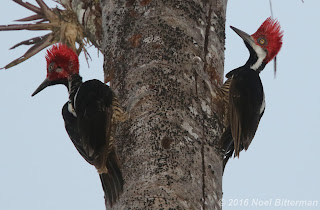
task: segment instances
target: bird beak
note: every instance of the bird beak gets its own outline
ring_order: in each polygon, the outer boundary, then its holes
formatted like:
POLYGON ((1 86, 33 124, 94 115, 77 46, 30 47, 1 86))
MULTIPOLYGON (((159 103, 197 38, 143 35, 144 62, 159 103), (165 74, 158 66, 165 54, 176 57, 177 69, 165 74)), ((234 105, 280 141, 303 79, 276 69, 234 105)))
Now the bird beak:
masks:
POLYGON ((57 84, 55 81, 50 80, 46 78, 34 92, 32 95, 33 96, 34 96, 41 91, 47 87, 52 85, 57 84))
POLYGON ((252 46, 253 45, 255 45, 255 43, 251 36, 245 32, 232 26, 229 27, 236 32, 244 41, 252 46))

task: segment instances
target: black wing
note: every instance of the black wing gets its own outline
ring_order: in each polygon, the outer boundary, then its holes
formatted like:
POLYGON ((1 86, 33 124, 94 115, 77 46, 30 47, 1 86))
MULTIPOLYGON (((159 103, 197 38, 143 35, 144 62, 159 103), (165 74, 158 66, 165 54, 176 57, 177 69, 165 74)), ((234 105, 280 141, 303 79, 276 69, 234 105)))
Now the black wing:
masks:
POLYGON ((79 134, 77 118, 72 114, 68 111, 68 103, 69 102, 65 103, 62 109, 62 115, 64 120, 65 126, 65 128, 72 142, 77 150, 80 154, 88 163, 93 164, 93 159, 88 157, 81 143, 81 139, 79 134))
POLYGON ((259 75, 256 71, 252 70, 243 69, 236 72, 233 76, 229 92, 229 117, 231 129, 232 136, 234 140, 235 156, 239 156, 239 153, 242 146, 247 150, 254 136, 257 129, 264 104, 264 98, 263 87, 259 75))
POLYGON ((93 165, 97 164, 97 159, 101 159, 101 156, 108 156, 102 158, 107 158, 106 167, 108 169, 108 173, 99 174, 105 196, 106 207, 108 201, 112 207, 122 192, 124 182, 120 168, 119 162, 113 147, 109 151, 105 151, 106 146, 108 147, 112 114, 112 93, 109 87, 97 80, 92 80, 83 84, 76 96, 76 109, 77 117, 76 117, 68 111, 68 103, 65 104, 62 111, 66 129, 70 138, 81 155, 86 161, 93 165))
POLYGON ((112 92, 110 88, 101 82, 97 80, 91 80, 82 84, 75 96, 75 103, 74 107, 77 114, 78 122, 79 133, 81 137, 81 141, 84 149, 89 158, 97 158, 101 155, 105 155, 105 147, 109 145, 111 125, 112 113, 112 92))
POLYGON ((86 153, 90 158, 94 158, 100 161, 95 161, 94 165, 100 167, 99 164, 104 164, 105 158, 106 160, 105 165, 101 167, 106 167, 108 172, 99 174, 103 189, 105 193, 106 206, 108 201, 111 207, 116 202, 123 190, 123 185, 124 183, 120 168, 120 165, 114 149, 113 144, 110 140, 111 131, 115 125, 112 125, 113 109, 112 104, 113 98, 113 94, 110 88, 98 80, 91 80, 82 84, 78 92, 75 96, 75 110, 77 114, 79 133, 81 137, 81 142, 86 153))

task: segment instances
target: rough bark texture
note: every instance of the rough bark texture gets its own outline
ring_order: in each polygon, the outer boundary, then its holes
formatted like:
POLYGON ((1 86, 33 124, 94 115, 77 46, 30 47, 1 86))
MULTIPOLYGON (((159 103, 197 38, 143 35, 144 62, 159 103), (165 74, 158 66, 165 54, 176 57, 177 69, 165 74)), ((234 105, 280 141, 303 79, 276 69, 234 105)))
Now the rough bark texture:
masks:
POLYGON ((222 84, 223 76, 226 0, 101 0, 103 37, 102 48, 105 58, 104 68, 106 81, 111 80, 111 86, 124 106, 129 111, 130 119, 119 126, 116 137, 117 141, 117 151, 121 161, 123 174, 125 181, 124 192, 112 209, 159 209, 163 208, 188 209, 222 209, 218 202, 222 197, 222 154, 218 146, 223 126, 222 119, 223 112, 216 98, 217 87, 222 84))

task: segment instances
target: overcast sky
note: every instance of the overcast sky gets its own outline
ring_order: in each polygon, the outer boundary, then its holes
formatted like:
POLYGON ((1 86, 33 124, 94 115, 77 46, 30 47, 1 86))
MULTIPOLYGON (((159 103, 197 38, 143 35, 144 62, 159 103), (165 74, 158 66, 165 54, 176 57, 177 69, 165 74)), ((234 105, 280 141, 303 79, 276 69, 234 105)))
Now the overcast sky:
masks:
MULTIPOLYGON (((306 0, 304 4, 299 0, 273 0, 273 11, 284 31, 283 46, 278 56, 278 72, 275 80, 273 74, 273 63, 269 64, 261 74, 266 97, 266 110, 256 135, 248 151, 240 153, 240 159, 231 159, 227 165, 223 179, 223 190, 226 210, 233 209, 274 209, 276 199, 318 201, 318 207, 287 207, 281 206, 275 209, 314 209, 320 208, 320 177, 319 162, 320 134, 319 112, 320 98, 319 67, 320 1, 306 0), (268 201, 263 207, 254 206, 255 201, 268 201), (240 203, 248 198, 248 206, 239 207, 240 203), (266 205, 271 200, 270 205, 266 205)), ((49 88, 31 99, 31 94, 46 77, 44 51, 29 60, 11 69, 0 71, 0 141, 1 145, 0 160, 0 209, 7 210, 25 209, 40 210, 67 210, 71 209, 84 210, 92 209, 104 210, 103 193, 96 170, 84 161, 75 149, 65 132, 61 109, 67 98, 67 91, 62 85, 49 88)), ((249 0, 233 1, 229 0, 227 12, 225 73, 244 64, 248 57, 248 52, 241 39, 228 26, 234 26, 250 34, 254 33, 263 21, 270 16, 269 0, 249 0)), ((1 50, 0 68, 26 51, 26 46, 8 51, 11 46, 20 41, 39 35, 39 32, 0 32, 1 50)), ((90 51, 92 59, 89 70, 83 55, 80 57, 81 73, 85 80, 96 78, 103 81, 102 64, 102 54, 99 58, 96 51, 93 47, 90 51)), ((0 14, 0 24, 10 24, 12 20, 21 18, 31 14, 25 9, 11 1, 1 1, 0 14)))

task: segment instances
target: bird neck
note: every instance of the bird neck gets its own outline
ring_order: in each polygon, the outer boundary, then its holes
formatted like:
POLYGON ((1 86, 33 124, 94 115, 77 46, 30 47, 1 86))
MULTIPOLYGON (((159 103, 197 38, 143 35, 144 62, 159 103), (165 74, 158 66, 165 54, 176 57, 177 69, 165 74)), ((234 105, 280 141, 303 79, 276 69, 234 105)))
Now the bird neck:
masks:
POLYGON ((83 82, 82 81, 82 77, 78 74, 73 74, 68 77, 68 84, 69 98, 69 102, 70 100, 71 104, 74 104, 74 101, 77 93, 79 89, 83 82))
POLYGON ((258 72, 259 73, 265 68, 266 64, 264 61, 265 58, 267 54, 261 47, 257 46, 255 46, 255 49, 250 45, 246 43, 245 43, 249 51, 250 55, 250 56, 245 65, 246 68, 254 70, 258 72))

